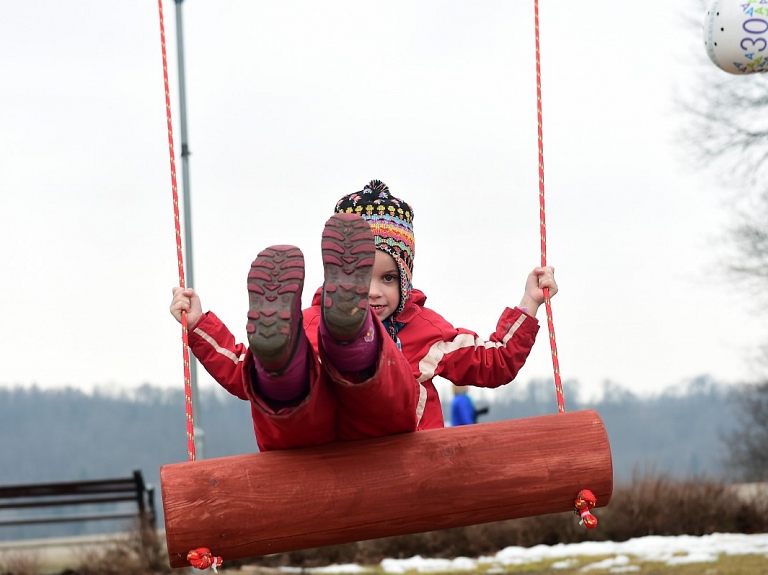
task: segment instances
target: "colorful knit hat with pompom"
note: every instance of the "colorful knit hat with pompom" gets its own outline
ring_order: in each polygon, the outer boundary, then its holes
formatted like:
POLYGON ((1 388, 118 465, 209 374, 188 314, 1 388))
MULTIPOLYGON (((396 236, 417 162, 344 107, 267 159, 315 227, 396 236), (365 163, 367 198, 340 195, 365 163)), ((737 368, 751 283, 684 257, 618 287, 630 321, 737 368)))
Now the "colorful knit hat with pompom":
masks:
POLYGON ((335 213, 355 213, 364 218, 369 224, 373 233, 376 248, 391 255, 398 266, 400 278, 400 303, 393 316, 399 314, 403 309, 412 289, 412 280, 415 245, 413 226, 413 210, 409 204, 393 196, 386 185, 381 180, 372 180, 360 191, 349 194, 341 198, 336 204, 335 213))

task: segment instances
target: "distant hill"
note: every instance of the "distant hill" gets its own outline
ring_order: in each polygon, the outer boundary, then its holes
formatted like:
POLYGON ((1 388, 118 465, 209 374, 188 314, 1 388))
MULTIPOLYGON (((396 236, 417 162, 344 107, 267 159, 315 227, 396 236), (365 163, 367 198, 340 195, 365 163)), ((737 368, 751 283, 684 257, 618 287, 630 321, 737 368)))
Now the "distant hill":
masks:
MULTIPOLYGON (((156 487, 159 508, 159 466, 187 460, 184 392, 145 385, 128 393, 83 392, 73 389, 44 390, 0 387, 0 485, 129 476, 135 468, 142 471, 146 481, 156 487)), ((609 384, 600 402, 578 402, 578 384, 566 381, 568 411, 586 408, 597 410, 605 423, 611 444, 616 482, 630 482, 633 473, 658 472, 677 477, 706 475, 714 478, 724 473, 720 462, 726 449, 720 438, 733 424, 727 387, 700 376, 681 389, 644 399, 609 384)), ((204 454, 207 459, 256 451, 248 404, 217 389, 203 389, 199 399, 200 422, 204 430, 204 454)), ((552 381, 532 381, 525 385, 510 386, 494 391, 492 401, 477 401, 490 406, 490 412, 480 422, 534 416, 557 411, 552 381)), ((1 528, 0 538, 34 537, 39 535, 41 527, 1 528)), ((93 525, 46 526, 52 536, 93 532, 93 525)), ((446 397, 443 410, 447 413, 450 397, 446 397)))

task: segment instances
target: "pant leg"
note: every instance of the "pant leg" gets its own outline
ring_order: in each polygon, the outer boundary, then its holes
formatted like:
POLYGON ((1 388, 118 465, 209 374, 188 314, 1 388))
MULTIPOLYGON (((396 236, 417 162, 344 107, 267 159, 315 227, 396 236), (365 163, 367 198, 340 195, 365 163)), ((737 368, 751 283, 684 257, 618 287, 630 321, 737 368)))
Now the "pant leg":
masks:
POLYGON ((416 431, 420 412, 423 411, 426 400, 426 391, 417 381, 408 362, 379 320, 375 320, 378 339, 382 344, 374 375, 365 381, 355 383, 346 378, 325 359, 321 350, 322 366, 332 384, 337 403, 336 424, 336 439, 341 441, 378 437, 416 431))
POLYGON ((316 446, 335 441, 336 417, 336 401, 328 377, 320 365, 317 355, 312 351, 311 346, 307 346, 309 356, 309 393, 298 405, 274 409, 255 393, 251 378, 254 359, 250 352, 246 354, 244 374, 244 381, 251 405, 251 412, 258 446, 261 451, 316 446))

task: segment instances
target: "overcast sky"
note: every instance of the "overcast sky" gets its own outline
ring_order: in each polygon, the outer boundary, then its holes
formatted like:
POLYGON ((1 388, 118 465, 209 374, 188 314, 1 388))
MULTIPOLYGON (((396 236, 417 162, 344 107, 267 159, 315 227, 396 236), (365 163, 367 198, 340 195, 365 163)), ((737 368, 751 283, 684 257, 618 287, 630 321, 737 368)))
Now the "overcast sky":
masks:
MULTIPOLYGON (((533 1, 486 0, 422 1, 187 0, 183 3, 194 249, 194 283, 203 301, 243 339, 247 306, 246 275, 254 255, 269 244, 290 243, 300 246, 308 259, 306 304, 322 278, 319 242, 323 224, 338 198, 377 177, 414 206, 417 244, 414 283, 428 295, 428 304, 453 323, 488 337, 503 307, 519 303, 527 273, 540 262, 533 1)), ((134 388, 142 384, 183 386, 181 330, 168 311, 177 269, 157 2, 29 1, 4 3, 0 11, 0 103, 0 385, 134 388)), ((711 173, 695 173, 676 137, 682 119, 673 96, 694 89, 696 73, 723 74, 708 62, 699 34, 684 25, 685 7, 668 1, 651 10, 643 3, 545 1, 540 7, 548 250, 561 290, 552 303, 563 379, 579 381, 584 392, 597 395, 606 379, 640 394, 655 393, 703 373, 731 383, 756 376, 750 357, 766 335, 751 300, 725 281, 718 268, 718 238, 728 223, 727 196, 711 173)), ((180 150, 175 3, 164 4, 176 146, 180 150)), ((519 379, 551 378, 552 369, 543 308, 539 340, 519 379)), ((201 384, 214 385, 201 369, 201 384)))

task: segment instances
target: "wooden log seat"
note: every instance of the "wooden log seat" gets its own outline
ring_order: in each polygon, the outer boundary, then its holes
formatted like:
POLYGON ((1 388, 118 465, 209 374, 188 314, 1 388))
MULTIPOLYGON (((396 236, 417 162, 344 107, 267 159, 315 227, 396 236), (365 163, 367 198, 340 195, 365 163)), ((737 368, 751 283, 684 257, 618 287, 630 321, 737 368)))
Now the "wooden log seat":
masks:
POLYGON ((613 492, 613 468, 609 442, 603 422, 594 410, 582 411, 432 430, 361 441, 336 443, 312 448, 257 453, 166 465, 160 469, 162 498, 169 559, 172 567, 186 567, 189 550, 205 546, 225 561, 363 540, 574 510, 574 497, 584 488, 593 491, 599 508, 608 504, 613 492))

